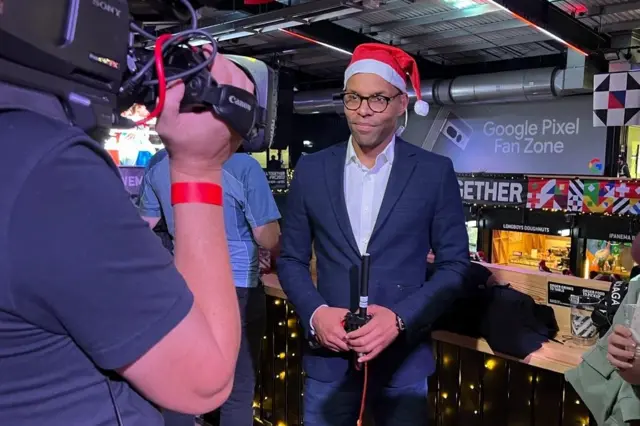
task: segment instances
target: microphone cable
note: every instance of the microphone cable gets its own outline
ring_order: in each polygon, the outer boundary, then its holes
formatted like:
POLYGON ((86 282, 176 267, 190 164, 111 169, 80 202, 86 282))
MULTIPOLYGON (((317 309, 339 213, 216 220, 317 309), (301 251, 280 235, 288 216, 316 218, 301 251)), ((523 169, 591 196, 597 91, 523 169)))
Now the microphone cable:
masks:
POLYGON ((367 389, 368 381, 368 361, 363 364, 363 371, 364 377, 362 394, 359 414, 356 426, 362 426, 363 424, 365 410, 366 404, 367 389))
POLYGON ((155 37, 133 22, 129 23, 131 31, 140 35, 154 43, 154 55, 131 77, 124 81, 120 89, 121 93, 129 91, 138 85, 149 86, 158 85, 158 101, 153 111, 146 117, 136 122, 136 126, 142 125, 159 116, 164 106, 166 96, 167 84, 175 81, 185 79, 211 66, 217 54, 217 42, 213 36, 205 31, 198 29, 198 18, 195 10, 188 0, 179 0, 187 9, 191 16, 191 28, 174 34, 165 34, 155 37), (170 48, 181 46, 193 49, 197 48, 188 45, 189 40, 205 38, 213 47, 211 55, 195 67, 168 77, 165 72, 163 58, 170 48), (148 71, 155 65, 157 79, 146 79, 148 71))

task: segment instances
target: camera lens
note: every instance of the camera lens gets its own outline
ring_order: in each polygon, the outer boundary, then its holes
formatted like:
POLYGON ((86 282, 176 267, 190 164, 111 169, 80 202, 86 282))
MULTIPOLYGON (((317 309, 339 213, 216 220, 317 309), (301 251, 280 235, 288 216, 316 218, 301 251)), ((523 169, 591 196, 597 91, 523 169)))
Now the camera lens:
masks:
POLYGON ((459 136, 457 130, 453 127, 452 126, 448 126, 446 130, 447 135, 451 138, 453 139, 458 137, 459 136))

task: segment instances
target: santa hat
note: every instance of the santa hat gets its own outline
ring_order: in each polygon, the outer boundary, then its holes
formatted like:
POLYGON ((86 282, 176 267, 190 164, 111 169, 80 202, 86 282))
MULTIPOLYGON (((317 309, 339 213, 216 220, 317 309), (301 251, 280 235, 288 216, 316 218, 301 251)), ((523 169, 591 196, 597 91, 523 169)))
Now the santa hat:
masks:
POLYGON ((358 73, 368 73, 375 74, 405 93, 407 92, 406 78, 408 76, 417 98, 414 107, 415 113, 422 116, 426 116, 429 111, 429 105, 421 99, 420 80, 418 68, 414 58, 399 48, 379 43, 366 43, 358 46, 353 53, 350 64, 345 72, 344 82, 345 88, 348 79, 352 76, 358 73))

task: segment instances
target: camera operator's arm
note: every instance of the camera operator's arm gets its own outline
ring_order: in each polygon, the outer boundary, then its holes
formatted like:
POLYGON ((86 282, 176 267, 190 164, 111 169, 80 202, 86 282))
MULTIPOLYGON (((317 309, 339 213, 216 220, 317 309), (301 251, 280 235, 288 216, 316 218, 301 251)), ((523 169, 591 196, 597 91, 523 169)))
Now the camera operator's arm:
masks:
MULTIPOLYGON (((232 276, 224 224, 223 210, 221 206, 198 203, 184 203, 173 206, 175 225, 175 264, 186 280, 195 298, 192 321, 183 331, 181 338, 195 339, 199 342, 192 345, 185 370, 166 365, 167 361, 174 363, 175 349, 168 343, 152 356, 151 352, 123 371, 125 377, 144 390, 151 399, 182 398, 175 392, 160 389, 187 381, 195 395, 209 402, 208 411, 224 403, 231 390, 240 341, 240 320, 237 296, 232 276), (169 368, 176 383, 169 383, 153 375, 161 367, 169 368)), ((222 165, 238 147, 240 139, 210 113, 192 114, 179 114, 179 104, 184 92, 184 85, 179 85, 168 91, 166 104, 156 127, 169 153, 172 184, 183 182, 197 182, 222 185, 222 165)), ((243 72, 219 54, 212 67, 212 74, 218 83, 232 85, 253 92, 253 86, 243 72)), ((162 404, 170 409, 171 399, 162 404)))

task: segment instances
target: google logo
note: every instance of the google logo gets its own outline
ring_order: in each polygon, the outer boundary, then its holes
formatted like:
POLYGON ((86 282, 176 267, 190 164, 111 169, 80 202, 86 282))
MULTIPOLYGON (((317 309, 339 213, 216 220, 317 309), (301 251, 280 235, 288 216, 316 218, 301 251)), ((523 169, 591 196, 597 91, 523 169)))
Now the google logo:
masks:
POLYGON ((598 158, 594 158, 588 163, 588 167, 591 172, 597 173, 601 173, 603 170, 603 165, 600 159, 598 158))

